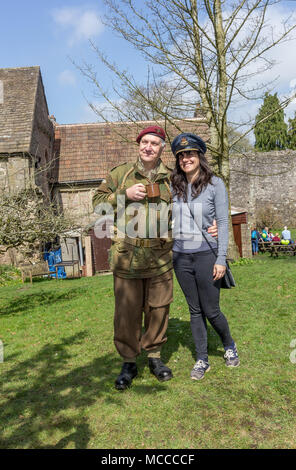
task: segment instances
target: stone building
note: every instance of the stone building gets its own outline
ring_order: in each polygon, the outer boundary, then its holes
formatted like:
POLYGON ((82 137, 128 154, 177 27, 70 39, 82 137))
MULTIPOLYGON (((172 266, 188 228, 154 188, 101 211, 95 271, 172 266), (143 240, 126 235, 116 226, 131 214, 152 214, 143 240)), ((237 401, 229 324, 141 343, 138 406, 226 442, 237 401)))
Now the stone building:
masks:
MULTIPOLYGON (((21 189, 32 183, 42 188, 45 199, 51 200, 52 177, 51 173, 53 164, 54 128, 52 123, 48 116, 48 108, 41 75, 39 67, 0 69, 0 188, 10 192, 21 189), (42 172, 37 170, 42 168, 42 172)), ((16 254, 15 250, 10 250, 0 262, 16 262, 16 254)))
POLYGON ((47 103, 39 66, 19 68, 0 69, 1 96, 0 107, 0 185, 12 191, 15 187, 19 189, 25 186, 33 170, 33 177, 37 168, 44 167, 45 171, 39 174, 37 184, 42 187, 44 194, 49 197, 51 177, 50 170, 50 164, 53 155, 54 135, 54 128, 49 116, 47 103))

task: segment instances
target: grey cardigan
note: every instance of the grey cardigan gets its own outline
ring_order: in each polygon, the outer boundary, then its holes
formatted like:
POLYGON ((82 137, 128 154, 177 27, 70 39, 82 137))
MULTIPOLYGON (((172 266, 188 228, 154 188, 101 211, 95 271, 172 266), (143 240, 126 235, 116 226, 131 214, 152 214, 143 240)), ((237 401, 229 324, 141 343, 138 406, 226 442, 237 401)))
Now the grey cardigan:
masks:
MULTIPOLYGON (((187 196, 191 211, 193 213, 199 227, 202 227, 203 233, 215 251, 217 251, 217 257, 216 264, 226 265, 226 259, 228 244, 228 195, 223 180, 213 175, 211 184, 208 184, 196 198, 192 199, 191 192, 191 184, 188 184, 188 189, 187 196), (216 219, 218 228, 218 244, 216 239, 207 233, 207 229, 212 225, 214 219, 216 219)), ((184 253, 197 253, 195 252, 210 250, 210 247, 201 234, 193 220, 187 204, 177 198, 177 196, 173 196, 173 234, 174 240, 173 251, 184 253)))

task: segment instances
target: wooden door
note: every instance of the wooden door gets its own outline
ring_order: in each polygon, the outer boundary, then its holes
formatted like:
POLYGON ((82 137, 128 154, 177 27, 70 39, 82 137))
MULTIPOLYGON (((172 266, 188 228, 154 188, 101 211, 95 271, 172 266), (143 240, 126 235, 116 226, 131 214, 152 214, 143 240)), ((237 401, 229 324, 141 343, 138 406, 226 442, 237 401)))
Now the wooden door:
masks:
POLYGON ((233 224, 233 227, 234 239, 239 251, 240 255, 241 258, 242 256, 242 244, 241 229, 241 225, 239 224, 233 224))
POLYGON ((93 257, 94 266, 95 272, 102 271, 110 270, 108 259, 108 251, 111 246, 111 239, 106 237, 104 238, 97 238, 94 233, 94 230, 92 229, 89 234, 91 237, 93 257))

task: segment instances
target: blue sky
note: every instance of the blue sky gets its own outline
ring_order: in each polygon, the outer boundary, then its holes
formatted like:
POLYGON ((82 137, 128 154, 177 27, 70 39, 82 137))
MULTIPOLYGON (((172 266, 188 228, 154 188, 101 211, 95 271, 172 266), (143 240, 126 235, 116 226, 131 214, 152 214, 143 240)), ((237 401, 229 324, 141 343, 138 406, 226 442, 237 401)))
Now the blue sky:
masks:
MULTIPOLYGON (((103 2, 99 1, 86 2, 79 0, 64 1, 54 0, 48 2, 37 0, 13 0, 1 4, 0 23, 2 42, 0 57, 0 68, 31 66, 40 65, 50 114, 54 114, 59 123, 95 122, 97 118, 88 105, 83 94, 92 100, 93 96, 93 88, 75 67, 72 63, 71 59, 78 63, 83 59, 90 63, 96 65, 98 76, 106 87, 109 79, 93 53, 87 38, 92 38, 94 42, 116 61, 120 66, 131 67, 136 63, 141 63, 141 59, 137 57, 133 50, 124 44, 102 25, 100 18, 104 12, 103 2)), ((146 65, 142 64, 141 70, 146 65)))
MULTIPOLYGON (((70 59, 79 63, 83 59, 95 65, 99 79, 106 88, 110 83, 110 78, 92 51, 88 42, 88 38, 92 38, 99 47, 120 66, 131 70, 138 80, 144 83, 147 68, 143 60, 135 51, 124 42, 118 38, 101 23, 100 18, 104 13, 104 6, 101 0, 91 0, 87 2, 80 0, 52 0, 48 2, 37 0, 12 0, 1 4, 0 22, 2 45, 0 55, 0 68, 40 65, 50 114, 54 114, 59 123, 95 122, 97 118, 89 107, 83 95, 84 94, 91 100, 98 101, 93 96, 93 88, 75 67, 70 59)), ((275 55, 278 65, 274 73, 280 75, 278 93, 289 93, 296 85, 296 77, 295 42, 285 44, 275 55)), ((282 8, 281 13, 295 10, 295 2, 286 2, 282 8)), ((276 12, 275 21, 279 20, 279 11, 276 12)), ((294 112, 295 106, 290 106, 290 113, 294 112)))

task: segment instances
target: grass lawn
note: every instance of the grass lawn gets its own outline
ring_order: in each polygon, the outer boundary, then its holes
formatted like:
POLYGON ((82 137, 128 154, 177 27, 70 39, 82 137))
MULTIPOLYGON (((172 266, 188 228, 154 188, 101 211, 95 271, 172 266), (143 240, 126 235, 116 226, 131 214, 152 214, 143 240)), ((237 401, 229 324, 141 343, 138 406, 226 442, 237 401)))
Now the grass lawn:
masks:
POLYGON ((175 299, 172 305, 168 333, 168 341, 163 351, 163 359, 173 369, 174 379, 161 384, 150 374, 144 353, 138 360, 139 375, 133 382, 132 388, 122 393, 114 390, 114 381, 122 363, 113 346, 113 313, 114 301, 111 275, 71 280, 34 280, 33 285, 17 283, 0 289, 0 338, 4 345, 4 362, 0 364, 1 389, 0 402, 0 448, 39 448, 159 449, 228 448, 295 448, 296 428, 295 424, 296 408, 295 388, 296 384, 296 364, 290 361, 291 341, 296 338, 295 296, 296 292, 296 258, 287 256, 272 259, 267 255, 259 255, 252 264, 240 265, 232 267, 237 283, 236 289, 222 291, 221 306, 227 317, 240 354, 241 368, 226 369, 223 358, 223 349, 215 332, 209 327, 209 355, 211 370, 201 382, 191 381, 190 371, 194 363, 194 352, 187 306, 179 287, 175 281, 175 299))

